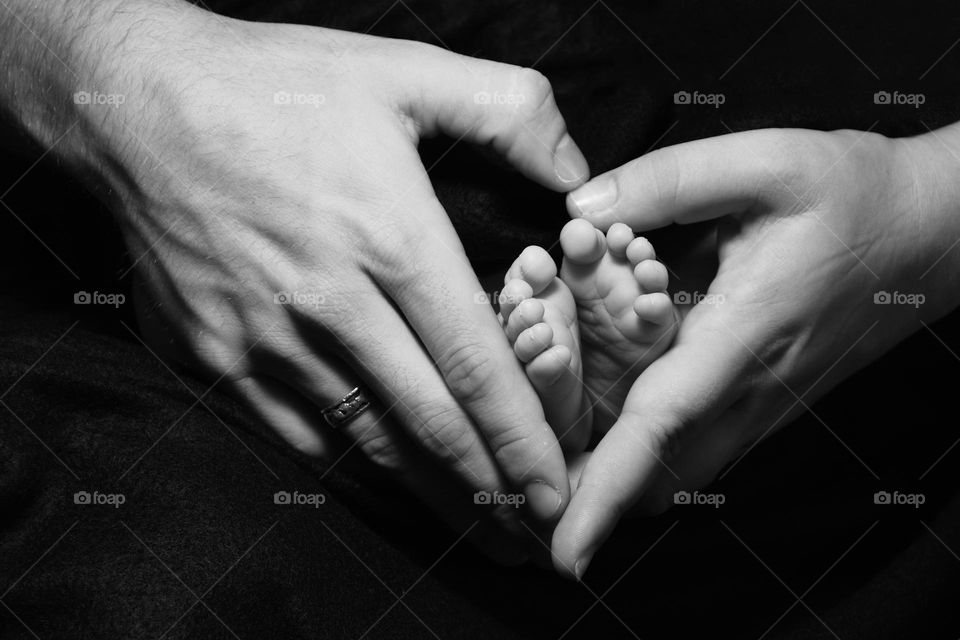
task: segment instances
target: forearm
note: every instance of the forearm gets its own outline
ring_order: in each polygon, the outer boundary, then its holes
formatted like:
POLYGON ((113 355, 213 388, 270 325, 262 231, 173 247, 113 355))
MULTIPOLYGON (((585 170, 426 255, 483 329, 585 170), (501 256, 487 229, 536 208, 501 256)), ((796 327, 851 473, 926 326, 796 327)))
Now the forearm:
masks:
POLYGON ((70 167, 86 172, 99 172, 108 138, 125 124, 120 109, 135 110, 143 106, 145 96, 136 94, 151 90, 147 80, 158 75, 160 61, 166 61, 185 34, 176 25, 186 24, 200 11, 180 0, 7 0, 0 8, 0 101, 6 143, 22 147, 29 142, 51 152, 70 167))

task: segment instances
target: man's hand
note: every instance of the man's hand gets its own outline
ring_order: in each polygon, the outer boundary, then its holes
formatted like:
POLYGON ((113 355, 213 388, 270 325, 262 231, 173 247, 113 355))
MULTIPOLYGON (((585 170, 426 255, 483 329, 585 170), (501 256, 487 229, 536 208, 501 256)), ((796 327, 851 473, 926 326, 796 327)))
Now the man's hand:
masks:
POLYGON ((649 514, 669 509, 675 491, 696 489, 711 481, 723 466, 804 411, 825 392, 927 322, 941 316, 957 305, 956 280, 960 194, 958 190, 955 127, 913 140, 893 140, 856 130, 827 133, 798 130, 764 130, 730 135, 659 150, 599 177, 567 197, 570 214, 585 217, 602 229, 619 220, 639 230, 717 219, 718 270, 710 283, 675 282, 674 289, 707 296, 687 312, 673 348, 640 375, 627 398, 621 417, 587 460, 569 506, 555 532, 553 546, 557 570, 579 578, 620 517, 635 504, 649 514))
MULTIPOLYGON (((431 46, 303 26, 256 24, 224 19, 177 2, 155 3, 96 2, 69 50, 56 47, 66 37, 52 38, 46 65, 74 67, 51 83, 62 91, 33 100, 70 100, 76 91, 123 96, 122 102, 34 105, 34 111, 57 110, 64 122, 78 121, 60 154, 104 188, 122 226, 138 279, 138 309, 145 334, 159 350, 202 368, 299 449, 332 458, 351 442, 465 529, 477 520, 472 492, 524 493, 526 512, 547 526, 561 514, 570 494, 562 454, 534 393, 510 349, 415 150, 420 137, 440 134, 492 147, 528 177, 555 191, 571 190, 587 178, 586 162, 568 134, 545 77, 534 71, 460 56, 431 46), (319 412, 362 382, 382 401, 336 433, 326 425, 319 412)), ((57 30, 56 11, 68 12, 65 1, 38 8, 25 1, 12 3, 7 23, 43 24, 39 37, 57 30)), ((480 508, 500 523, 519 531, 514 502, 480 508)))

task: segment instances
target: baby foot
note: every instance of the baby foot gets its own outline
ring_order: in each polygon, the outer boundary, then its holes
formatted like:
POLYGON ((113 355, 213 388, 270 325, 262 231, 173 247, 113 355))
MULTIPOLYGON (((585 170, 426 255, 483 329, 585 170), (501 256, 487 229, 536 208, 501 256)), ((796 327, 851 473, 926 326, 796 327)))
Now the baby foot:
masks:
POLYGON ((541 400, 547 421, 554 430, 564 450, 583 451, 590 437, 592 416, 582 383, 582 369, 576 304, 570 291, 557 276, 556 264, 542 247, 531 246, 524 250, 506 274, 500 298, 501 319, 508 338, 541 400))
POLYGON ((652 244, 644 238, 637 238, 626 224, 613 224, 605 235, 586 220, 578 219, 570 222, 562 230, 560 240, 564 255, 560 276, 576 301, 582 349, 583 380, 594 409, 594 428, 603 434, 617 420, 628 392, 639 374, 668 349, 679 326, 679 314, 666 291, 669 278, 665 265, 657 261, 652 244))
POLYGON ((501 297, 501 313, 506 333, 540 398, 547 418, 566 450, 583 450, 594 426, 604 432, 615 420, 632 383, 641 372, 667 349, 676 331, 678 315, 666 292, 667 274, 663 265, 656 261, 652 246, 645 239, 635 238, 627 225, 613 224, 606 237, 585 220, 575 220, 565 225, 560 237, 565 256, 559 279, 553 259, 540 247, 528 247, 508 271, 501 297))

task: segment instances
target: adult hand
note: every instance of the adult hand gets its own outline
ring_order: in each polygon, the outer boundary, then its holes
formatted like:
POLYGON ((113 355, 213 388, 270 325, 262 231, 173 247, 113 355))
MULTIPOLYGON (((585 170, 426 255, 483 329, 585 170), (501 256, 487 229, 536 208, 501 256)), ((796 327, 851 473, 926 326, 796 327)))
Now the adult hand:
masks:
MULTIPOLYGON (((563 456, 536 397, 507 342, 415 149, 420 138, 441 133, 491 147, 527 176, 554 191, 570 190, 587 179, 586 162, 567 132, 546 78, 532 70, 465 57, 428 45, 303 26, 250 23, 225 19, 170 0, 162 2, 88 2, 82 28, 55 57, 77 63, 76 73, 53 83, 66 91, 121 96, 123 100, 70 104, 79 118, 63 156, 107 186, 139 278, 137 290, 142 327, 153 345, 201 368, 244 400, 251 410, 300 450, 333 458, 343 436, 466 529, 476 522, 473 491, 506 494, 522 491, 534 524, 552 523, 564 509, 569 492, 563 456), (324 422, 320 411, 362 382, 382 401, 336 433, 324 422)), ((14 1, 21 21, 50 23, 37 12, 80 10, 56 1, 47 8, 14 1)), ((514 499, 482 509, 500 523, 519 531, 514 499)))
MULTIPOLYGON (((591 454, 552 540, 556 569, 579 578, 620 517, 635 504, 646 513, 658 513, 672 506, 674 492, 702 487, 739 454, 807 409, 818 397, 921 326, 951 310, 958 302, 956 291, 958 223, 957 126, 919 138, 896 140, 858 131, 759 130, 703 140, 655 151, 593 180, 567 197, 570 214, 586 218, 602 229, 619 220, 639 230, 717 219, 718 268, 701 302, 688 309, 673 347, 638 377, 627 398, 621 416, 591 454)), ((697 296, 682 279, 673 287, 697 296)))

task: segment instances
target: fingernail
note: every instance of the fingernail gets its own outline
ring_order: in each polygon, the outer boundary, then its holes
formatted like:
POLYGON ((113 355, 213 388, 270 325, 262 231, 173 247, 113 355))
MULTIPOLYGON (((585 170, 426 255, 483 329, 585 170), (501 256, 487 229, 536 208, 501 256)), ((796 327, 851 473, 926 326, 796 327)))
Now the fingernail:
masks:
POLYGON ((533 514, 537 518, 541 520, 548 520, 554 517, 562 504, 562 495, 558 489, 540 480, 536 480, 526 485, 524 492, 527 507, 533 514))
POLYGON ((602 176, 587 183, 569 194, 571 201, 580 214, 586 216, 605 211, 614 205, 618 196, 617 182, 612 178, 602 176))
POLYGON ((589 566, 591 559, 590 557, 584 557, 577 560, 574 565, 574 573, 578 582, 581 581, 584 574, 589 566))
POLYGON ((586 160, 577 146, 569 135, 565 133, 554 154, 554 164, 557 177, 562 183, 572 183, 579 182, 588 176, 589 170, 586 160))

